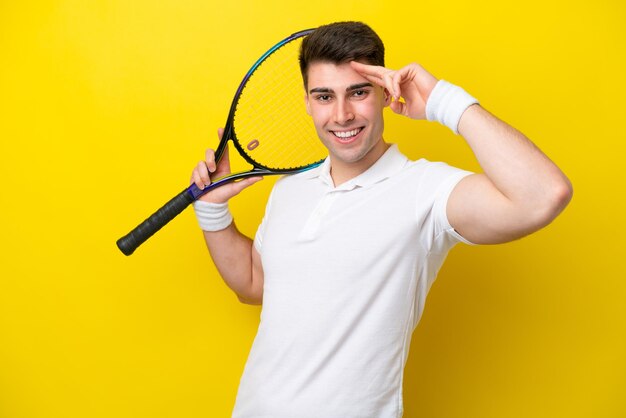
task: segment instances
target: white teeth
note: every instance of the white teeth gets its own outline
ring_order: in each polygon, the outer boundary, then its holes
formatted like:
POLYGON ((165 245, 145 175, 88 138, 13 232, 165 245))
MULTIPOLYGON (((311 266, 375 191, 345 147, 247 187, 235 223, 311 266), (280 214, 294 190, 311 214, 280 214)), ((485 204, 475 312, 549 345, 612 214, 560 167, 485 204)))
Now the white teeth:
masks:
POLYGON ((349 131, 342 131, 344 132, 338 131, 333 131, 334 135, 340 138, 348 138, 352 137, 356 135, 360 132, 361 128, 357 128, 349 131))

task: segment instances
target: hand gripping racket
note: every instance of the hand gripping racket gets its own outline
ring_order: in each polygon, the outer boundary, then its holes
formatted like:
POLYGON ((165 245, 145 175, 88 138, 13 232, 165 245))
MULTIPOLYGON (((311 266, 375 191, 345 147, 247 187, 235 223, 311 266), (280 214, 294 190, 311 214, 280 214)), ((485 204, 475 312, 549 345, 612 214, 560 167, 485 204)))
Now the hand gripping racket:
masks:
POLYGON ((215 153, 215 159, 219 162, 230 140, 239 153, 253 168, 249 171, 232 174, 215 180, 202 191, 194 183, 172 199, 129 233, 117 241, 117 246, 126 255, 132 254, 139 246, 201 196, 214 188, 246 177, 279 174, 292 174, 308 170, 320 164, 328 153, 318 139, 311 119, 306 113, 303 82, 299 71, 298 54, 302 38, 313 31, 305 30, 291 35, 268 50, 248 71, 236 92, 230 108, 223 135, 215 153))

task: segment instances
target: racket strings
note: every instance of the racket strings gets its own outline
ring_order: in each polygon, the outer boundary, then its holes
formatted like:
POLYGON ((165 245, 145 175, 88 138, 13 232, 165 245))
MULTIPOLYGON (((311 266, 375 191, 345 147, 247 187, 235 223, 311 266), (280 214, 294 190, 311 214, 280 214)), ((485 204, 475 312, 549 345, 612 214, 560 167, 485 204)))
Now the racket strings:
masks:
MULTIPOLYGON (((249 92, 255 86, 267 86, 259 94, 254 95, 254 101, 242 102, 238 108, 244 109, 248 106, 254 117, 249 119, 251 134, 257 136, 252 139, 258 141, 258 147, 249 151, 249 156, 256 161, 272 168, 287 168, 309 164, 310 155, 314 155, 319 144, 316 135, 311 130, 309 117, 303 114, 302 94, 296 94, 300 88, 300 81, 281 71, 284 67, 275 62, 265 62, 260 70, 265 70, 271 64, 277 68, 271 74, 266 71, 255 74, 247 88, 246 97, 253 97, 249 92), (293 94, 301 100, 295 101, 288 96, 293 94)), ((237 120, 237 134, 244 144, 248 136, 241 122, 241 113, 237 120)))
POLYGON ((248 156, 259 164, 274 170, 290 169, 308 166, 324 158, 327 153, 317 136, 311 118, 306 112, 304 97, 304 90, 298 64, 298 54, 300 39, 284 45, 263 61, 248 80, 239 98, 235 113, 234 121, 236 139, 248 156))

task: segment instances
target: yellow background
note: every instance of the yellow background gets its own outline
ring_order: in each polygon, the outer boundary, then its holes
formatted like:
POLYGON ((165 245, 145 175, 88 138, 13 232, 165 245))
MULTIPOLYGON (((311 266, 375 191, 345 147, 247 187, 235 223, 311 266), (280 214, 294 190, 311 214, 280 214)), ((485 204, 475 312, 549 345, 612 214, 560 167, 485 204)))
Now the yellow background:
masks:
MULTIPOLYGON (((624 198, 626 8, 621 1, 409 1, 319 0, 311 2, 123 1, 0 1, 0 234, 0 416, 4 418, 109 417, 229 417, 244 363, 258 323, 259 308, 240 304, 220 280, 207 254, 191 210, 184 213, 129 258, 117 251, 115 241, 186 185, 192 168, 208 146, 216 146, 215 128, 223 125, 234 90, 253 61, 270 46, 292 32, 336 20, 364 20, 386 41, 388 66, 397 67, 414 60, 435 74, 467 89, 487 109, 527 134, 567 173, 576 188, 573 202, 551 226, 528 238, 502 246, 455 247, 430 294, 424 316, 415 333, 405 377, 405 417, 626 417, 626 276, 624 272, 624 198)), ((386 137, 414 159, 424 157, 478 171, 478 167, 463 140, 437 124, 404 120, 388 113, 386 137)), ((252 236, 261 217, 272 180, 268 179, 231 202, 240 229, 252 236)))

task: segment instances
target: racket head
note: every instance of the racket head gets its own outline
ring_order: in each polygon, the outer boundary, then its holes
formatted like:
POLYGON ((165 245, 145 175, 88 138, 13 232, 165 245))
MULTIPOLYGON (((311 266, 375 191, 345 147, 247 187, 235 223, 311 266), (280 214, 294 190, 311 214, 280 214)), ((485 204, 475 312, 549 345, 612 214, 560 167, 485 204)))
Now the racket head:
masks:
POLYGON ((232 103, 222 139, 216 151, 216 160, 220 160, 229 141, 232 141, 243 158, 254 167, 251 171, 233 174, 217 180, 208 187, 201 190, 194 184, 185 189, 117 242, 119 249, 126 255, 132 254, 139 246, 181 212, 195 200, 213 188, 229 182, 255 175, 294 173, 310 169, 320 164, 326 157, 327 151, 318 138, 312 120, 306 112, 304 96, 305 92, 298 65, 298 54, 302 38, 313 31, 305 30, 289 36, 267 51, 250 69, 239 86, 232 103))
MULTIPOLYGON (((250 69, 242 81, 233 99, 224 133, 227 140, 231 140, 242 157, 257 169, 273 173, 290 173, 302 171, 318 166, 326 157, 328 152, 318 137, 312 120, 306 111, 305 90, 300 71, 298 57, 302 39, 314 30, 310 29, 295 33, 284 39, 265 52, 250 69)), ((222 150, 218 149, 217 158, 221 157, 222 150)))

